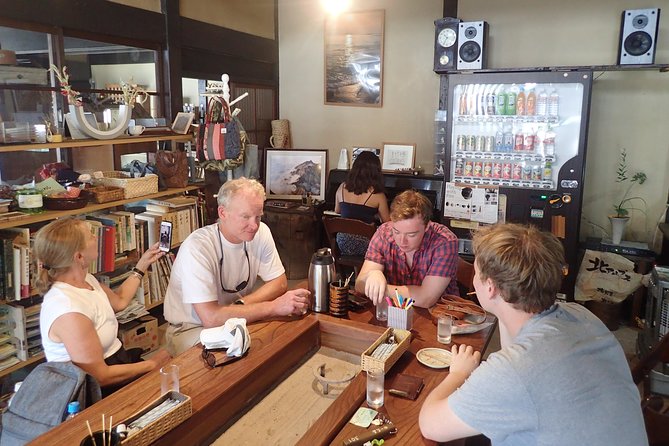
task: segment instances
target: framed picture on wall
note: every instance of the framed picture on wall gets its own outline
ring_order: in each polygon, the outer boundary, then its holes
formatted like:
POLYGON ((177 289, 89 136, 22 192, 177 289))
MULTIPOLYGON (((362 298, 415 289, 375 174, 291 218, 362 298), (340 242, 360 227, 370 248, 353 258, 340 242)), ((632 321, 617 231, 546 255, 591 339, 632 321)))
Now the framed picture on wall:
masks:
POLYGON ((303 194, 308 193, 316 200, 325 200, 326 177, 328 170, 327 163, 328 155, 327 150, 280 149, 266 148, 265 153, 265 182, 267 199, 301 199, 303 194))
POLYGON ((414 167, 415 150, 416 144, 394 143, 383 143, 382 164, 382 171, 391 172, 401 169, 409 169, 414 167))
POLYGON ((355 161, 359 154, 365 151, 368 151, 373 153, 381 160, 382 149, 377 148, 363 147, 352 147, 351 156, 351 164, 355 161))
POLYGON ((325 105, 344 105, 382 107, 384 29, 385 11, 380 10, 343 13, 326 17, 324 33, 325 37, 325 105))

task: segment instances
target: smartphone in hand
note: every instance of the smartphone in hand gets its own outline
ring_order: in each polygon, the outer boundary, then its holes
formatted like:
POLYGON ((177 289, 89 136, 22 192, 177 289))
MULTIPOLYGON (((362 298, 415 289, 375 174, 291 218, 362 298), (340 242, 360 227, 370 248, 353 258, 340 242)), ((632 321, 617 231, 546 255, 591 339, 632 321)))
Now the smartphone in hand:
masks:
POLYGON ((169 252, 171 248, 172 236, 172 223, 167 221, 162 221, 160 228, 160 237, 159 250, 165 252, 169 252))

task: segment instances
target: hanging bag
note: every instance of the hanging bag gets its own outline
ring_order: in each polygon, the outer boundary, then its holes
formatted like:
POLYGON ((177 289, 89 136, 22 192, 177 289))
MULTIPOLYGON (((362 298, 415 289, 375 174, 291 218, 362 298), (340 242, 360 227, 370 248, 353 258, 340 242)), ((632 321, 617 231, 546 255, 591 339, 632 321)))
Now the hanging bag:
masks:
POLYGON ((204 159, 209 160, 221 160, 225 159, 224 135, 227 131, 225 128, 225 123, 220 121, 224 118, 225 113, 221 113, 222 101, 211 98, 208 104, 202 148, 204 159))
POLYGON ((221 98, 212 98, 209 102, 202 147, 199 166, 207 170, 223 171, 233 169, 240 166, 244 163, 244 155, 247 136, 240 121, 231 114, 227 102, 221 98))

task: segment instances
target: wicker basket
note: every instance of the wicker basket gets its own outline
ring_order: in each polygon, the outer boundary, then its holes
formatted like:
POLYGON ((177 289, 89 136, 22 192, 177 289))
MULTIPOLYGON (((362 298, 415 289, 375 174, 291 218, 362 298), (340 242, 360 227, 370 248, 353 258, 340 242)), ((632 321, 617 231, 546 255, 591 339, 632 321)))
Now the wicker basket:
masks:
POLYGON ((110 186, 119 187, 124 189, 124 198, 126 199, 138 197, 158 192, 158 176, 154 174, 150 174, 144 177, 134 178, 130 177, 128 173, 120 171, 105 171, 103 174, 104 178, 98 179, 100 183, 106 186, 110 186))
POLYGON ((123 422, 126 426, 130 426, 131 423, 162 403, 169 398, 180 401, 180 403, 167 412, 138 431, 132 433, 120 443, 124 446, 143 446, 151 444, 163 435, 190 417, 192 413, 192 402, 190 397, 175 391, 171 391, 166 393, 135 415, 123 422))
POLYGON ((90 195, 90 201, 94 201, 96 203, 105 203, 124 199, 124 189, 119 187, 107 186, 98 186, 94 187, 88 188, 84 190, 90 195))
POLYGON ((407 330, 388 328, 368 349, 361 354, 361 368, 363 371, 367 371, 373 368, 381 368, 386 374, 395 363, 409 347, 411 339, 411 332, 407 330), (377 346, 387 341, 392 332, 394 333, 396 340, 399 344, 389 356, 383 360, 378 359, 371 356, 377 346))

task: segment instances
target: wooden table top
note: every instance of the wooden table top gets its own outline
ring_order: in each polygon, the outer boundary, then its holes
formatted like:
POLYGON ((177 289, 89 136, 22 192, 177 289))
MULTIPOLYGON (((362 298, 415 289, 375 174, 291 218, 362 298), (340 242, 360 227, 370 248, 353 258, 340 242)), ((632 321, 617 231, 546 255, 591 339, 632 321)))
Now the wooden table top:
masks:
MULTIPOLYGON (((204 366, 199 346, 192 348, 172 360, 180 369, 180 392, 191 397, 193 413, 191 417, 161 437, 155 444, 186 445, 210 444, 244 409, 253 405, 277 382, 293 370, 307 356, 323 345, 358 354, 367 349, 386 328, 375 320, 372 312, 366 310, 359 313, 351 312, 348 319, 338 319, 328 315, 310 314, 302 318, 253 323, 248 326, 252 341, 250 350, 245 358, 225 366, 211 369, 204 366)), ((386 390, 396 373, 403 373, 424 377, 425 387, 415 402, 385 394, 385 404, 380 410, 388 415, 398 428, 398 434, 385 440, 388 444, 435 444, 421 437, 417 422, 419 410, 426 396, 446 375, 447 369, 435 370, 422 365, 415 358, 416 351, 426 347, 445 347, 436 341, 436 328, 426 310, 416 309, 411 346, 386 375, 386 390)), ((158 371, 153 371, 85 410, 74 419, 65 422, 35 440, 30 444, 78 444, 88 434, 85 421, 89 420, 94 430, 99 430, 102 414, 113 416, 114 425, 129 418, 160 397, 160 380, 158 371)), ((299 444, 342 444, 343 440, 360 433, 363 429, 348 423, 351 415, 360 407, 365 406, 366 373, 360 373, 302 438, 299 444)), ((453 336, 454 343, 466 343, 483 352, 488 344, 494 329, 493 325, 479 333, 453 336)))

